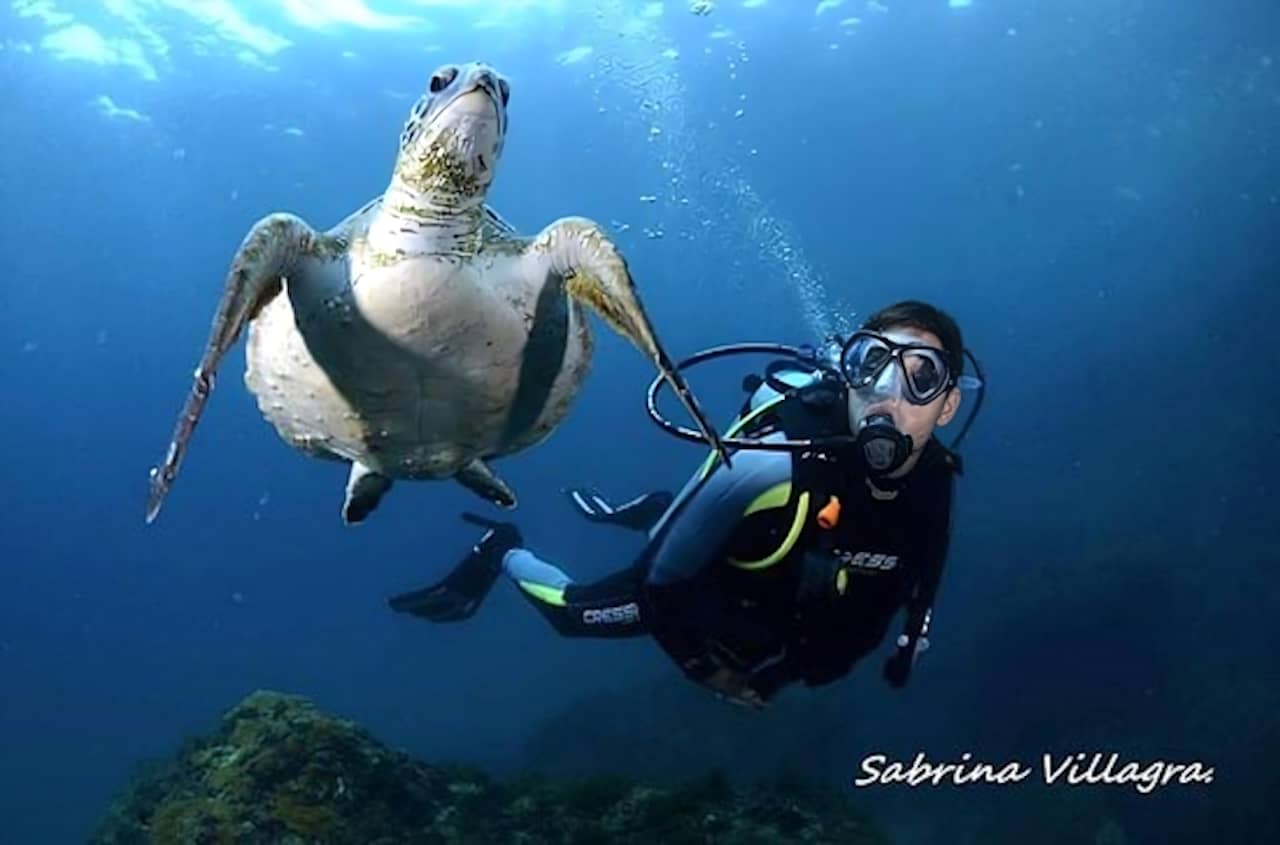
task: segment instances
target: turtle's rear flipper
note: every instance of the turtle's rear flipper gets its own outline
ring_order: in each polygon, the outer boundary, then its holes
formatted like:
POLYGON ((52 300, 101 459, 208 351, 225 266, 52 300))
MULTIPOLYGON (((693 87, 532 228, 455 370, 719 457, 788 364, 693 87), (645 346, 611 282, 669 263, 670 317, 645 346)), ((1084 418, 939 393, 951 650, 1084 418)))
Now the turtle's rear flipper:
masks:
POLYGON ((391 479, 355 461, 352 465, 346 488, 346 493, 342 513, 343 521, 348 524, 356 524, 362 522, 377 506, 384 495, 392 486, 391 479))
POLYGON ((299 255, 311 250, 317 235, 309 225, 294 215, 280 213, 270 215, 257 222, 243 241, 232 262, 204 351, 194 375, 194 381, 180 414, 163 462, 151 470, 149 494, 146 511, 146 522, 154 521, 177 474, 180 464, 213 386, 217 369, 225 355, 236 342, 246 324, 270 298, 280 291, 282 277, 288 274, 299 255))
POLYGON ((388 599, 389 606, 396 612, 405 613, 438 622, 462 621, 473 615, 487 595, 501 570, 502 561, 507 551, 517 547, 523 542, 521 534, 514 524, 493 522, 465 513, 464 518, 473 523, 487 526, 488 530, 468 553, 444 579, 425 588, 396 595, 388 599))
POLYGON ((458 482, 487 501, 507 509, 516 508, 517 500, 511 488, 500 478, 481 459, 474 459, 460 470, 455 477, 458 482))
POLYGON ((593 310, 614 329, 641 350, 658 369, 697 426, 705 440, 719 453, 722 460, 729 466, 730 458, 719 434, 700 407, 690 388, 665 351, 641 302, 633 278, 621 253, 597 223, 582 217, 567 217, 556 221, 541 232, 530 247, 530 254, 546 262, 545 272, 557 274, 565 279, 565 289, 574 299, 593 310))

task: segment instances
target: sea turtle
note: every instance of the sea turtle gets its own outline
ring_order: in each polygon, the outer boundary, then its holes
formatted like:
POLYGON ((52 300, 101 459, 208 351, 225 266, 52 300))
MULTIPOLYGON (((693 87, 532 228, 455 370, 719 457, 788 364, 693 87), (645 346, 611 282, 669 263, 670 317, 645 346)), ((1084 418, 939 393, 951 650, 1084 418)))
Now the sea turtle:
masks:
POLYGON ((454 479, 499 507, 515 507, 516 495, 485 462, 540 443, 561 422, 586 377, 593 341, 582 305, 591 308, 653 361, 715 448, 724 448, 665 352, 642 306, 624 257, 599 225, 582 217, 560 218, 533 237, 522 237, 484 202, 505 142, 510 83, 491 66, 473 63, 438 67, 407 119, 387 191, 325 233, 290 213, 272 213, 254 224, 234 257, 201 360, 162 464, 152 469, 146 521, 154 521, 179 469, 222 359, 248 325, 245 380, 262 413, 287 443, 312 456, 350 462, 342 520, 360 523, 397 479, 454 479))

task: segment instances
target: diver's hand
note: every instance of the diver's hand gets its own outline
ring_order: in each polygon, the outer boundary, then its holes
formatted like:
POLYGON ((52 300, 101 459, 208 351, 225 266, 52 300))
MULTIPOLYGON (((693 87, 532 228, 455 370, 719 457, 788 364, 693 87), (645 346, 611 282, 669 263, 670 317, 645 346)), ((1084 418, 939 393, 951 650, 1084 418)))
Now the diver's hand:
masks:
POLYGON ((897 642, 897 650, 884 664, 882 675, 892 688, 899 689, 905 686, 910 675, 914 663, 929 647, 929 641, 927 637, 922 636, 916 639, 914 648, 909 647, 909 642, 905 635, 901 635, 897 642))
POLYGON ((910 673, 911 663, 910 659, 901 653, 896 653, 884 663, 882 674, 887 683, 894 689, 899 689, 905 686, 910 673))
POLYGON ((767 702, 750 684, 750 676, 729 667, 722 666, 700 682, 713 691, 721 699, 737 705, 759 710, 767 706, 767 702))

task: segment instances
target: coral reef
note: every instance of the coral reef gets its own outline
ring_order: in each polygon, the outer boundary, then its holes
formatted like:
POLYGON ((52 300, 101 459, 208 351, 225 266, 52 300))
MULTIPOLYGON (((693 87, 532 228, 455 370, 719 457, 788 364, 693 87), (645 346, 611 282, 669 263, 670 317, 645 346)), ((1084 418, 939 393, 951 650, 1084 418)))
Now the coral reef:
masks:
POLYGON ((676 843, 844 843, 858 845, 885 842, 884 836, 839 793, 795 781, 737 789, 716 773, 675 788, 610 775, 562 782, 532 775, 502 783, 479 770, 463 766, 424 764, 385 746, 355 724, 323 712, 304 698, 259 690, 226 713, 215 734, 188 742, 173 761, 141 773, 110 808, 90 840, 98 845, 237 843, 440 843, 676 843))

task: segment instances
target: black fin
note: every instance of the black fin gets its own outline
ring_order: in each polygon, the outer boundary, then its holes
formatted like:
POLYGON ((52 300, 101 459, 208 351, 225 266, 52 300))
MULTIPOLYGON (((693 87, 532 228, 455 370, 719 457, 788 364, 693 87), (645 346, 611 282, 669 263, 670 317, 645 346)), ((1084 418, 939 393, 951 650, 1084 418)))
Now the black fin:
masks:
POLYGON ((445 578, 431 586, 389 597, 388 603, 392 610, 439 622, 460 621, 472 617, 488 594, 501 570, 503 558, 508 551, 522 544, 520 532, 513 524, 495 522, 470 514, 464 514, 465 521, 485 526, 488 530, 445 578))
POLYGON ((620 505, 614 505, 593 486, 567 489, 563 491, 570 499, 576 510, 588 520, 599 523, 615 525, 638 531, 648 531, 662 518, 674 499, 674 495, 667 491, 656 491, 648 493, 620 505))

